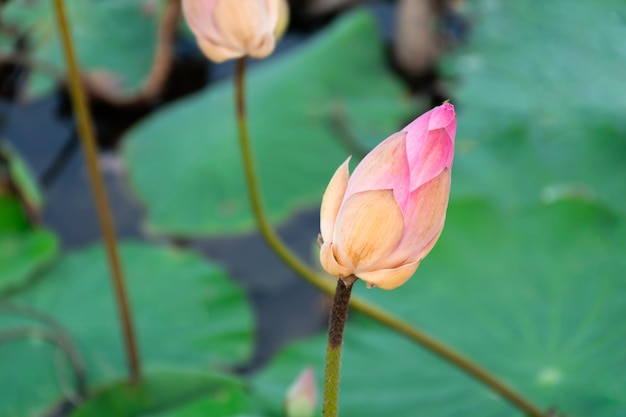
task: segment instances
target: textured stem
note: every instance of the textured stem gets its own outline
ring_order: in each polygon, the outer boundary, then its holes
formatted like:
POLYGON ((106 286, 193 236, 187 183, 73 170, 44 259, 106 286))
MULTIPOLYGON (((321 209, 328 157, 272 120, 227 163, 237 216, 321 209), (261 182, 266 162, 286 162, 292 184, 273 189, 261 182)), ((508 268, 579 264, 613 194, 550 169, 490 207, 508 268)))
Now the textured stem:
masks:
POLYGON ((125 344, 127 359, 131 381, 138 382, 141 376, 139 358, 136 345, 132 319, 128 300, 126 292, 123 274, 116 243, 115 230, 103 181, 101 175, 97 155, 97 148, 90 110, 87 101, 85 92, 81 80, 80 72, 70 33, 63 0, 54 0, 54 9, 60 34, 66 63, 68 68, 69 88, 72 102, 77 120, 79 135, 87 163, 90 183, 96 206, 112 277, 125 344))
MULTIPOLYGON (((337 278, 321 276, 304 262, 284 244, 266 218, 262 205, 252 155, 246 118, 245 103, 245 62, 242 58, 237 63, 235 82, 238 132, 249 199, 258 228, 267 243, 286 265, 313 285, 329 294, 334 294, 334 282, 337 278)), ((350 305, 357 310, 384 324, 424 347, 466 373, 477 381, 485 385, 515 407, 532 417, 546 417, 539 408, 475 363, 441 342, 412 326, 408 323, 377 307, 373 304, 356 296, 351 298, 350 305)))
POLYGON ((341 359, 344 332, 352 288, 356 277, 352 276, 343 280, 338 278, 329 321, 329 325, 327 349, 326 354, 323 396, 323 417, 338 417, 338 411, 339 388, 341 359))

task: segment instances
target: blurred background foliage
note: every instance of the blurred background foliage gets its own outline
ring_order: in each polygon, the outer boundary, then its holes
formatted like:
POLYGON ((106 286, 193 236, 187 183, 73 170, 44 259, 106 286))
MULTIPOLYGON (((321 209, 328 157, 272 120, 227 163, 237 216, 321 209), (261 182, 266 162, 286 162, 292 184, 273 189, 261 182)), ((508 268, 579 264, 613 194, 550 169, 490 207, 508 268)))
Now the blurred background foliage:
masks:
MULTIPOLYGON (((449 97, 457 108, 458 128, 452 193, 447 223, 440 241, 409 283, 392 292, 357 288, 357 293, 425 330, 479 362, 542 407, 571 416, 617 417, 626 414, 626 274, 626 3, 620 0, 579 1, 481 0, 372 2, 312 0, 292 3, 292 27, 273 58, 253 64, 248 78, 250 125, 263 199, 270 219, 287 234, 296 233, 298 249, 315 264, 316 209, 332 171, 350 154, 358 157, 428 107, 449 97)), ((301 305, 294 317, 317 316, 314 325, 263 316, 263 303, 287 303, 288 292, 277 298, 259 297, 258 289, 293 288, 281 281, 279 270, 264 268, 262 243, 249 244, 255 226, 248 208, 236 140, 229 64, 203 67, 198 85, 175 85, 201 58, 182 22, 174 19, 175 62, 163 64, 153 58, 169 34, 164 25, 173 2, 150 0, 67 0, 74 38, 94 105, 105 158, 114 155, 108 173, 123 179, 126 199, 136 198, 143 210, 130 227, 122 218, 120 235, 133 237, 120 245, 146 374, 140 385, 127 386, 120 331, 102 249, 95 236, 76 243, 65 234, 67 221, 88 229, 93 220, 73 216, 71 197, 61 215, 45 214, 52 193, 24 143, 45 147, 47 132, 33 121, 36 138, 21 137, 8 127, 22 109, 56 96, 60 124, 70 123, 62 90, 65 74, 50 4, 47 0, 11 0, 0 3, 0 76, 2 87, 0 182, 0 416, 280 416, 287 387, 304 367, 313 365, 321 384, 324 349, 323 298, 308 288, 314 302, 301 305), (169 80, 146 96, 146 81, 158 66, 173 65, 169 80), (293 340, 277 352, 258 355, 268 337, 293 340)), ((346 332, 341 401, 344 415, 411 417, 520 416, 518 411, 432 354, 362 315, 354 314, 346 332)))

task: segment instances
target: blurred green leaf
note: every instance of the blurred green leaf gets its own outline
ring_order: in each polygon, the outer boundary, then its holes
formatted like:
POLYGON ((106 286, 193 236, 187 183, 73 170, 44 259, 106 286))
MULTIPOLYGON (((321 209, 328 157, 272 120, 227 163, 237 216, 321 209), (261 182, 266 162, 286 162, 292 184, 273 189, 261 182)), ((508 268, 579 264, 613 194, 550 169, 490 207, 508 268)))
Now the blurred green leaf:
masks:
POLYGON ((45 0, 13 0, 9 2, 3 2, 1 8, 2 22, 5 29, 0 37, 0 53, 7 54, 15 52, 16 46, 19 42, 20 37, 30 32, 38 21, 44 20, 47 13, 51 12, 47 6, 51 3, 45 0))
POLYGON ((34 230, 15 233, 0 232, 0 298, 2 298, 2 294, 8 290, 16 287, 30 277, 43 266, 52 261, 57 254, 58 250, 58 243, 54 234, 46 230, 34 230))
POLYGON ((459 115, 457 149, 452 197, 484 196, 508 206, 569 198, 599 201, 618 212, 626 214, 626 115, 626 49, 623 41, 626 37, 626 2, 619 0, 576 2, 557 0, 547 2, 525 1, 480 0, 472 2, 475 24, 468 46, 449 63, 450 69, 459 79, 459 88, 454 94, 459 115))
POLYGON ((30 277, 43 266, 51 261, 57 253, 58 245, 56 238, 51 232, 40 229, 34 229, 27 214, 28 209, 34 213, 40 209, 42 202, 42 197, 34 179, 23 161, 7 142, 0 142, 0 297, 7 291, 15 288, 30 277))
MULTIPOLYGON (((396 291, 355 291, 426 330, 477 361, 546 409, 553 406, 571 417, 626 415, 626 395, 620 370, 626 367, 623 347, 626 343, 626 283, 624 279, 626 243, 626 121, 626 97, 622 75, 626 73, 626 3, 614 0, 573 4, 564 0, 545 2, 472 1, 476 24, 468 47, 454 59, 451 69, 460 80, 460 89, 455 94, 459 120, 451 205, 442 239, 409 283, 396 291)), ((439 359, 365 318, 357 317, 347 326, 341 395, 342 411, 345 415, 410 417, 420 415, 441 417, 522 415, 496 396, 439 359)), ((273 415, 278 416, 283 393, 300 368, 311 362, 321 374, 325 337, 321 336, 292 346, 255 380, 273 415)))
POLYGON ((22 203, 13 195, 5 194, 1 188, 0 191, 0 233, 4 234, 12 232, 19 232, 27 230, 30 228, 29 221, 25 215, 22 203))
MULTIPOLYGON (((578 202, 565 202, 530 209, 512 218, 482 201, 459 201, 450 207, 447 224, 441 240, 408 283, 395 291, 365 290, 360 282, 355 291, 444 341, 481 364, 545 409, 553 406, 571 417, 613 417, 626 414, 626 397, 621 370, 626 368, 626 358, 623 347, 626 343, 626 283, 623 272, 626 268, 626 223, 599 206, 578 202)), ((503 400, 446 363, 395 333, 360 315, 348 322, 342 368, 341 410, 344 415, 411 417, 522 416, 503 400)), ((278 416, 285 390, 302 367, 312 364, 322 378, 325 336, 320 336, 293 345, 280 354, 273 363, 255 379, 256 387, 274 416, 278 416)))
POLYGON ((30 229, 30 220, 27 214, 27 209, 36 211, 41 207, 42 198, 35 181, 30 172, 20 157, 13 149, 8 142, 0 141, 0 233, 11 232, 21 232, 30 229))
MULTIPOLYGON (((138 89, 151 68, 157 39, 158 21, 157 8, 151 8, 147 0, 66 0, 66 5, 71 29, 81 67, 87 73, 99 72, 116 81, 122 93, 129 93, 138 89)), ((61 69, 66 68, 61 50, 52 2, 47 0, 12 0, 4 8, 10 22, 28 30, 32 47, 32 57, 36 60, 51 64, 61 69)), ((34 71, 30 77, 27 88, 29 96, 36 97, 49 92, 54 86, 54 79, 48 75, 34 71)))
POLYGON ((36 24, 42 20, 51 9, 49 1, 43 0, 11 0, 2 5, 2 15, 3 21, 10 26, 17 28, 25 33, 32 29, 36 24))
POLYGON ((71 413, 69 417, 98 417, 102 416, 131 417, 234 417, 253 410, 254 406, 244 384, 239 380, 233 377, 214 374, 186 373, 174 371, 148 373, 138 385, 131 385, 126 382, 120 382, 102 389, 86 402, 82 404, 71 413))
MULTIPOLYGON (((400 85, 383 62, 383 49, 375 22, 367 12, 359 12, 348 16, 298 50, 252 69, 248 81, 250 129, 263 198, 270 219, 276 222, 283 221, 303 206, 319 203, 326 185, 335 169, 352 152, 343 146, 332 124, 338 114, 345 114, 343 122, 367 146, 372 146, 400 127, 403 120, 409 116, 411 108, 400 85)), ((253 224, 245 189, 236 132, 233 91, 228 81, 157 112, 130 132, 125 139, 124 156, 132 186, 147 208, 147 226, 153 233, 189 236, 249 230, 253 224)))
MULTIPOLYGON (((121 252, 134 319, 140 353, 146 369, 162 366, 201 371, 217 367, 232 367, 248 359, 252 349, 253 315, 242 290, 229 279, 223 271, 192 253, 137 243, 123 243, 121 252)), ((74 340, 85 359, 90 383, 97 384, 117 380, 126 375, 124 351, 110 276, 101 247, 97 246, 62 257, 36 284, 10 299, 14 303, 37 309, 60 323, 74 340)), ((0 345, 0 368, 8 375, 15 376, 0 381, 1 402, 0 415, 35 415, 54 400, 72 393, 72 377, 67 366, 54 347, 30 340, 0 345)), ((0 324, 15 326, 15 321, 8 317, 0 317, 0 324)))

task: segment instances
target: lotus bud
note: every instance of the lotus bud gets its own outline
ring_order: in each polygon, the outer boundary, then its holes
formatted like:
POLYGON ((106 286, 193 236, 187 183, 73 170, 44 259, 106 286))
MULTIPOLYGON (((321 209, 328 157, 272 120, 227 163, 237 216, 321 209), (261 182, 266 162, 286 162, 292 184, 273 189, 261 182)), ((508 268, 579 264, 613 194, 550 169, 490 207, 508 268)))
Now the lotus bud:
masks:
POLYGON ((309 367, 303 371, 289 389, 285 401, 285 415, 288 417, 312 417, 315 413, 317 397, 317 388, 313 369, 309 367))
POLYGON ((182 0, 184 16, 197 41, 200 48, 209 59, 218 63, 226 60, 249 56, 256 58, 263 58, 271 54, 274 49, 276 40, 281 36, 287 26, 288 18, 288 8, 286 0, 182 0))
POLYGON ((327 272, 340 278, 345 278, 353 275, 365 281, 370 288, 376 286, 385 289, 393 289, 405 283, 414 273, 422 260, 431 250, 442 232, 449 197, 456 125, 456 119, 453 105, 446 103, 422 115, 399 132, 393 134, 378 145, 363 159, 350 176, 348 164, 350 157, 337 169, 326 190, 322 201, 320 218, 321 234, 320 260, 323 267, 327 272))

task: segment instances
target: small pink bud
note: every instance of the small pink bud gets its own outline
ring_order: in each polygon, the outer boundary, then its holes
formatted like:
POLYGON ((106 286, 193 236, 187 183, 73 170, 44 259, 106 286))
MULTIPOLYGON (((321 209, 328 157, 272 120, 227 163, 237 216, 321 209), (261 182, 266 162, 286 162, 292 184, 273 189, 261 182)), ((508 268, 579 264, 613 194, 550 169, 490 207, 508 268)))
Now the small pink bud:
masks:
POLYGON ((286 0, 182 0, 183 12, 188 24, 195 36, 199 46, 205 55, 214 62, 220 62, 249 55, 255 58, 263 58, 271 54, 274 49, 275 43, 286 27, 288 19, 288 8, 286 0))
POLYGON ((348 167, 349 157, 336 171, 327 188, 322 201, 320 218, 322 243, 320 257, 323 268, 332 275, 342 278, 353 275, 365 281, 369 287, 375 286, 385 289, 393 289, 403 284, 413 275, 422 259, 430 252, 442 231, 449 197, 456 125, 456 119, 453 104, 445 103, 422 115, 403 129, 384 140, 365 157, 350 176, 348 167))
POLYGON ((317 398, 317 388, 313 369, 309 367, 302 372, 291 386, 288 391, 285 402, 285 411, 286 417, 312 417, 315 413, 317 398))

